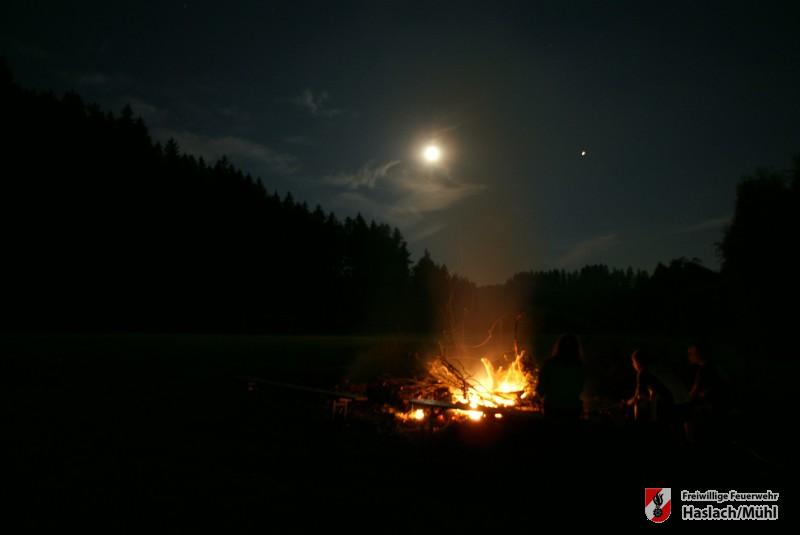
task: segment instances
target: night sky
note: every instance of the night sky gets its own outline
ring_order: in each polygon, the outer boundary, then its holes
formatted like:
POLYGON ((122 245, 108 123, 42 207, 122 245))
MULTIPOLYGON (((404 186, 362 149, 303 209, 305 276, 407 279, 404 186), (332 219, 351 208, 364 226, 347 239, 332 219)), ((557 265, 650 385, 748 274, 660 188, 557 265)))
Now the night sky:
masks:
POLYGON ((156 139, 176 138, 183 150, 212 159, 225 153, 237 166, 262 178, 268 188, 345 216, 359 213, 400 227, 416 259, 427 247, 436 260, 479 283, 501 282, 515 272, 532 269, 575 268, 591 262, 651 269, 659 262, 682 256, 697 257, 710 267, 719 267, 714 245, 732 213, 737 180, 761 165, 787 169, 800 148, 800 3, 622 2, 343 3, 187 2, 4 2, 0 8, 0 53, 7 58, 19 83, 32 89, 73 90, 107 108, 118 110, 127 102, 144 118, 156 139), (441 163, 431 166, 421 159, 422 148, 433 141, 444 151, 441 163))

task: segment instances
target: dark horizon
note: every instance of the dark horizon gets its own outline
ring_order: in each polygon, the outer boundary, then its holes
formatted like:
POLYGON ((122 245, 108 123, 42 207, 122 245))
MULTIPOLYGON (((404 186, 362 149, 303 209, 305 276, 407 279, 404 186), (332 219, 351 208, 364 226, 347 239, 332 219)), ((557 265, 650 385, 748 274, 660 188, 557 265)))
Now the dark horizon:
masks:
POLYGON ((800 50, 795 38, 799 9, 790 3, 646 6, 636 3, 560 5, 556 3, 373 6, 357 3, 314 9, 308 5, 278 6, 247 3, 223 8, 197 2, 116 6, 94 3, 71 6, 11 2, 3 5, 1 49, 22 86, 59 91, 73 90, 108 109, 119 110, 127 101, 147 122, 157 140, 174 137, 185 151, 213 159, 225 153, 242 170, 263 178, 266 187, 350 217, 357 212, 401 228, 416 259, 427 249, 452 270, 480 284, 502 283, 517 272, 597 264, 653 270, 656 264, 680 257, 697 258, 714 270, 719 266, 715 245, 733 213, 736 182, 762 165, 786 169, 800 144, 800 108, 796 104, 800 50), (421 146, 434 138, 443 146, 444 162, 432 170, 419 161, 421 146))

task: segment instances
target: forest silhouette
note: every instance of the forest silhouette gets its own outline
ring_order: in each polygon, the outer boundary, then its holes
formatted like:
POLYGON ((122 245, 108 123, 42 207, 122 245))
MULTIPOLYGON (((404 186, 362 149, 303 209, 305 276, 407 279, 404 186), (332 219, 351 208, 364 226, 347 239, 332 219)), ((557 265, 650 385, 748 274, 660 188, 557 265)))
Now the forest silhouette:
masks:
POLYGON ((0 312, 0 330, 230 332, 283 333, 434 333, 449 329, 470 311, 480 312, 483 333, 492 314, 524 313, 545 332, 578 331, 648 332, 686 334, 747 331, 759 340, 790 327, 794 319, 782 311, 798 301, 797 261, 792 238, 797 234, 800 160, 789 171, 761 170, 739 184, 734 216, 718 245, 723 267, 718 273, 691 259, 681 258, 656 266, 653 272, 593 265, 575 271, 555 270, 518 273, 501 285, 479 287, 434 261, 428 251, 415 263, 399 229, 360 216, 343 218, 269 189, 262 180, 238 170, 226 157, 214 162, 183 152, 174 140, 158 144, 128 105, 118 115, 85 103, 74 92, 59 96, 27 90, 16 84, 6 63, 0 67, 0 99, 3 109, 4 148, 2 188, 4 241, 3 284, 5 289, 0 312))

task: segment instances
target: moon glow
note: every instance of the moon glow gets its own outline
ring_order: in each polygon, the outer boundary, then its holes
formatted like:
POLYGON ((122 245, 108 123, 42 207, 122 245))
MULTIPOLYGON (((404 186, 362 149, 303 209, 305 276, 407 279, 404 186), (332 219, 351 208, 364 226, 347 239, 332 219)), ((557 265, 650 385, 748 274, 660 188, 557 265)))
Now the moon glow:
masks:
POLYGON ((439 161, 441 158, 441 150, 438 146, 434 145, 427 145, 423 151, 423 158, 428 162, 433 163, 439 161))

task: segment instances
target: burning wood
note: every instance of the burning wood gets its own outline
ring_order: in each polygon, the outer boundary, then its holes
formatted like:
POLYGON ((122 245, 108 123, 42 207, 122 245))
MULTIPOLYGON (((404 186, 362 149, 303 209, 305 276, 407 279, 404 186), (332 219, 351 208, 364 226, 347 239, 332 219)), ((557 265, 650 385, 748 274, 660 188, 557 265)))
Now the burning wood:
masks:
POLYGON ((398 419, 404 422, 419 422, 446 412, 451 420, 461 420, 482 421, 488 414, 500 419, 507 411, 535 411, 536 375, 525 366, 524 352, 518 351, 513 360, 506 359, 506 365, 499 365, 484 357, 470 369, 460 360, 451 361, 441 354, 430 361, 426 368, 427 374, 408 390, 413 397, 405 399, 409 406, 408 410, 395 412, 398 419))
POLYGON ((536 391, 539 372, 527 364, 524 350, 520 350, 516 338, 516 322, 512 358, 505 354, 495 361, 487 357, 473 358, 469 352, 484 351, 493 334, 496 321, 489 331, 488 339, 476 346, 454 343, 458 357, 448 358, 446 349, 441 344, 439 354, 426 362, 422 376, 415 378, 385 378, 377 382, 361 385, 341 384, 334 391, 255 378, 246 378, 248 390, 252 392, 262 388, 317 395, 329 399, 334 417, 346 418, 349 409, 354 409, 357 417, 396 429, 396 424, 425 425, 431 430, 441 428, 453 422, 465 421, 480 422, 487 419, 500 420, 506 415, 537 412, 536 391))

